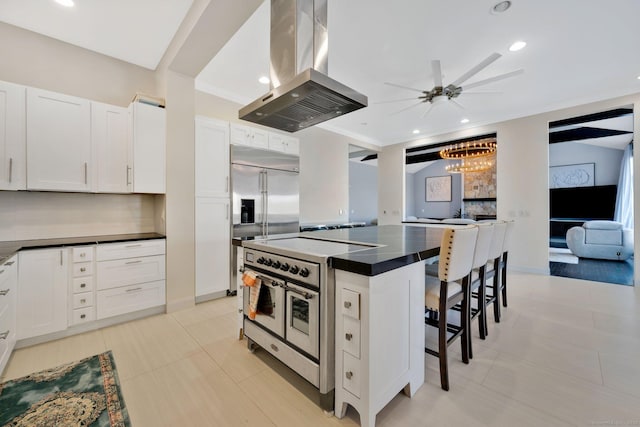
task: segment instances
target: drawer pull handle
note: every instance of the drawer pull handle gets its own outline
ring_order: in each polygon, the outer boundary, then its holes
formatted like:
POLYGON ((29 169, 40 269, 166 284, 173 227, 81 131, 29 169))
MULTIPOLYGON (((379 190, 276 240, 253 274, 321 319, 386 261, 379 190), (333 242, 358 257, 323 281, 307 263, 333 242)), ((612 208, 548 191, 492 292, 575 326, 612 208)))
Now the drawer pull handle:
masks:
POLYGON ((134 244, 130 245, 126 245, 125 248, 133 248, 142 246, 142 244, 134 244))
POLYGON ((16 262, 14 261, 10 261, 8 262, 7 262, 3 265, 7 266, 10 266, 14 264, 16 262))
POLYGON ((133 292, 142 290, 142 288, 140 287, 136 287, 138 288, 127 289, 126 292, 133 292))
POLYGON ((141 260, 137 260, 135 261, 131 261, 124 263, 128 265, 131 264, 135 264, 140 263, 143 261, 141 260))
POLYGON ((81 314, 80 317, 81 319, 85 319, 86 318, 86 314, 81 314))
POLYGON ((10 289, 11 288, 8 288, 4 290, 0 290, 0 296, 5 296, 9 293, 10 289))
POLYGON ((279 350, 279 349, 275 344, 271 344, 270 346, 272 350, 274 350, 276 352, 280 351, 279 350))
POLYGON ((81 267, 80 270, 80 272, 86 272, 86 268, 85 267, 81 267))
POLYGON ((82 304, 86 303, 86 299, 81 299, 80 302, 82 304))
POLYGON ((86 287, 86 283, 82 283, 81 285, 80 283, 80 288, 85 288, 86 287))
POLYGON ((353 376, 353 373, 351 371, 347 371, 345 374, 346 378, 350 380, 353 376))
POLYGON ((0 339, 7 339, 8 336, 10 332, 10 330, 8 330, 2 333, 0 333, 0 339))
POLYGON ((79 256, 82 258, 86 257, 86 253, 81 253, 79 256))
POLYGON ((345 334, 345 338, 347 341, 351 341, 353 337, 353 334, 351 333, 347 333, 345 334))
POLYGON ((349 301, 345 301, 344 304, 344 308, 345 308, 349 309, 352 305, 353 304, 349 301))

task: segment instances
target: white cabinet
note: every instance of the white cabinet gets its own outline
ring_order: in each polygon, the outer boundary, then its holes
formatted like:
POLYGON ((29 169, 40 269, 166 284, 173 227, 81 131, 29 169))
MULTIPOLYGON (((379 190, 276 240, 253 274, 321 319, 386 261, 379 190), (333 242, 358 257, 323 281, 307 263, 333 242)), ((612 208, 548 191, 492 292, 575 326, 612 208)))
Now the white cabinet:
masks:
POLYGON ((67 326, 67 315, 68 287, 67 283, 68 271, 68 250, 61 248, 43 249, 24 250, 19 253, 19 259, 17 319, 17 339, 23 339, 65 330, 67 326))
POLYGON ((164 305, 166 301, 165 290, 165 239, 160 239, 117 243, 98 244, 96 252, 97 269, 96 316, 98 320, 158 306, 164 305))
POLYGON ((0 375, 1 375, 7 363, 16 342, 16 334, 17 272, 17 255, 0 264, 0 375))
POLYGON ((268 138, 268 149, 294 155, 299 155, 299 141, 297 138, 285 135, 278 134, 270 132, 268 138))
POLYGON ((230 128, 231 134, 231 144, 250 146, 255 148, 268 149, 268 132, 264 130, 247 126, 240 125, 232 123, 230 128))
POLYGON ((202 117, 196 117, 195 122, 195 197, 229 197, 230 186, 229 175, 230 162, 229 147, 229 126, 228 122, 202 117))
POLYGON ((127 108, 110 105, 97 102, 91 102, 91 139, 93 151, 93 172, 94 191, 101 193, 126 193, 131 192, 131 167, 129 163, 129 143, 128 120, 129 112, 127 108))
POLYGON ((139 102, 133 102, 130 107, 131 114, 133 174, 133 193, 156 193, 161 194, 165 193, 166 183, 165 169, 166 157, 166 112, 164 108, 154 106, 139 102))
POLYGON ((26 91, 25 87, 0 81, 0 190, 26 190, 26 153, 25 130, 25 101, 26 91))
POLYGON ((230 287, 230 253, 231 249, 230 232, 230 208, 229 199, 217 198, 196 198, 195 213, 195 246, 196 258, 195 263, 196 297, 224 292, 223 296, 230 287))
POLYGON ((73 191, 89 192, 91 188, 90 104, 88 100, 33 88, 27 88, 26 118, 27 164, 27 189, 34 190, 73 191))

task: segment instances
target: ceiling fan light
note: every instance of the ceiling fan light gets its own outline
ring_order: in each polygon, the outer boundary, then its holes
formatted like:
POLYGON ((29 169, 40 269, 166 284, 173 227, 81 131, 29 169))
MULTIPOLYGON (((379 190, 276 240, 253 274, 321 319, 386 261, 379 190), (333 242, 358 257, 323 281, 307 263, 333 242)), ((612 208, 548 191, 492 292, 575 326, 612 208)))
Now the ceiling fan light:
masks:
POLYGON ((526 46, 527 43, 523 41, 516 41, 509 47, 509 51, 514 52, 518 51, 522 49, 526 46))

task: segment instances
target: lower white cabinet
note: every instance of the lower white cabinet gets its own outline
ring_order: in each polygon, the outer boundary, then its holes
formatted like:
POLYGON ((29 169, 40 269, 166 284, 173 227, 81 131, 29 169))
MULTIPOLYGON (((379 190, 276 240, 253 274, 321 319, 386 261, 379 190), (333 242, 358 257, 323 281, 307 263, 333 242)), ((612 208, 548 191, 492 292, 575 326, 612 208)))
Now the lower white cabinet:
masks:
POLYGON ((165 280, 151 282, 138 284, 97 291, 97 319, 101 319, 145 309, 165 304, 165 280))
POLYGON ((230 289, 230 273, 229 269, 231 249, 230 238, 230 206, 229 199, 223 198, 206 198, 198 197, 195 203, 195 244, 196 260, 195 264, 196 297, 224 292, 230 289))
POLYGON ((0 264, 0 374, 2 374, 16 342, 16 333, 17 271, 17 255, 0 264))
POLYGON ((68 250, 64 248, 55 248, 53 249, 40 249, 24 250, 19 252, 19 259, 17 319, 17 339, 24 339, 61 331, 67 328, 68 286, 68 250))
POLYGON ((95 265, 94 258, 95 245, 86 245, 70 249, 71 267, 71 279, 69 284, 70 292, 70 301, 69 324, 71 326, 82 324, 95 320, 95 293, 93 283, 95 275, 95 265))
POLYGON ((165 255, 155 255, 153 256, 130 258, 98 262, 97 283, 97 290, 103 290, 123 286, 162 280, 165 279, 165 255))

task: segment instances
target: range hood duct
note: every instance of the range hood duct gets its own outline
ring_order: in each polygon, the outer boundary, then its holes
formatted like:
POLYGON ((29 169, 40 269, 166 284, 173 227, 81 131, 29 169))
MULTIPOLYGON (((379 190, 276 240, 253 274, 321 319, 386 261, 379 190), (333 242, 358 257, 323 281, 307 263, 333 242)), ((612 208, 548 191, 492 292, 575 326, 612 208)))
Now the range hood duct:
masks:
POLYGON ((239 110, 239 118, 269 127, 289 132, 297 131, 367 106, 367 97, 327 76, 328 58, 327 0, 271 0, 270 65, 271 91, 239 110))

